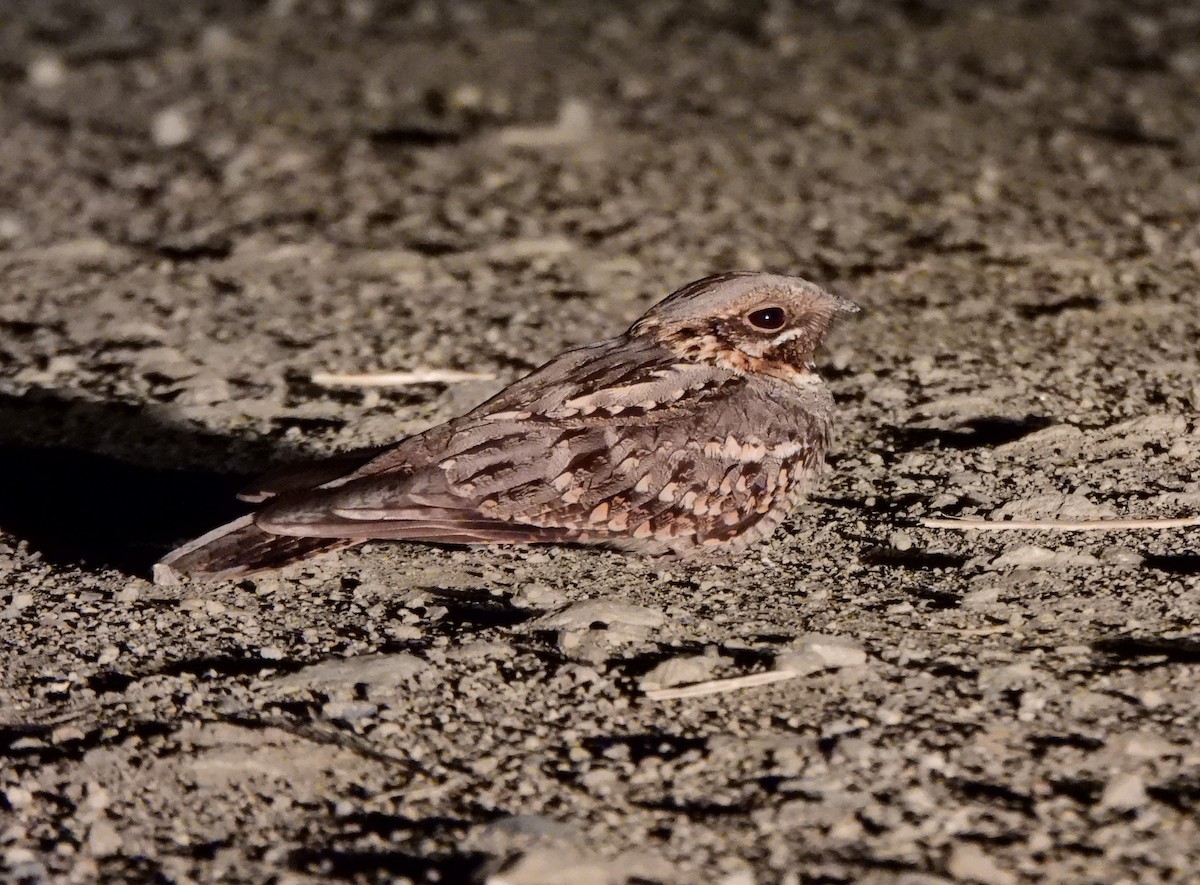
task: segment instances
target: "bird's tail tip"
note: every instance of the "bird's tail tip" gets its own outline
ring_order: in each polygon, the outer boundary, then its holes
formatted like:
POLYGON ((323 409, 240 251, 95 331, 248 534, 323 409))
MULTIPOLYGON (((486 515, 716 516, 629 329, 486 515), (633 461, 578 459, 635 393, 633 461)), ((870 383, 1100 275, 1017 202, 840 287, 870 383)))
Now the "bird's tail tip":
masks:
POLYGON ((223 525, 178 547, 153 566, 152 575, 155 584, 161 586, 180 586, 185 579, 212 581, 241 578, 276 569, 360 543, 360 539, 300 537, 272 534, 258 527, 250 514, 223 525))

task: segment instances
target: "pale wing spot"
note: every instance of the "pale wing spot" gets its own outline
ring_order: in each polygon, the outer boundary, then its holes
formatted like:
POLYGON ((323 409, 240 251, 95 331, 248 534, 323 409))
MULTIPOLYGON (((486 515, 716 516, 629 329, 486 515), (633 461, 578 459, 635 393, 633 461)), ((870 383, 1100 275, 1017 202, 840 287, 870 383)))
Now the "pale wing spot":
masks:
POLYGON ((770 456, 783 460, 790 458, 801 452, 804 447, 803 444, 795 441, 789 441, 772 447, 769 451, 770 456))
POLYGON ((457 458, 449 458, 439 462, 439 466, 444 469, 448 470, 453 468, 457 463, 457 458))
POLYGON ((691 509, 696 501, 698 495, 694 490, 690 490, 685 493, 680 501, 681 507, 685 509, 691 509))
POLYGON ((670 482, 661 489, 657 500, 667 503, 674 503, 675 497, 678 487, 678 483, 670 482))
POLYGON ((485 420, 492 421, 523 421, 532 417, 532 412, 528 411, 503 411, 484 416, 485 420))
POLYGON ((659 405, 658 401, 650 399, 636 404, 645 411, 649 411, 655 408, 659 405))
POLYGON ((720 484, 719 489, 720 495, 727 496, 733 492, 734 484, 731 478, 727 474, 720 484))
POLYGON ((593 509, 589 516, 588 522, 593 525, 603 523, 608 520, 609 514, 609 503, 603 502, 593 509))
POLYGON ((573 505, 578 503, 581 499, 584 492, 584 486, 577 486, 562 494, 562 501, 567 504, 573 505))
POLYGON ((627 512, 622 512, 608 521, 607 528, 612 531, 621 532, 627 531, 629 516, 627 512))
POLYGON ((734 485, 734 490, 739 493, 745 493, 748 487, 746 475, 742 474, 734 485))
POLYGON ((802 373, 797 373, 793 375, 789 379, 794 386, 799 387, 804 387, 814 385, 818 385, 822 383, 821 378, 815 373, 806 371, 802 373))
POLYGON ((739 521, 740 515, 737 511, 731 510, 725 512, 722 516, 722 522, 726 525, 734 525, 739 521))
POLYGON ((703 516, 708 514, 710 509, 709 504, 710 499, 708 495, 697 496, 697 498, 691 506, 693 513, 698 516, 703 516))
POLYGON ((557 476, 552 482, 553 487, 558 491, 562 492, 570 488, 574 481, 574 473, 569 471, 557 476))
POLYGON ((759 439, 753 438, 742 447, 740 456, 740 460, 744 462, 759 462, 766 456, 767 452, 766 446, 759 439))
POLYGON ((609 415, 614 416, 621 414, 625 410, 626 406, 617 404, 615 404, 605 407, 605 411, 607 411, 609 415))
POLYGON ((623 459, 617 466, 617 470, 623 473, 631 473, 637 470, 640 464, 640 458, 634 456, 630 456, 623 459))
POLYGON ((349 520, 372 521, 388 520, 397 518, 396 512, 382 509, 350 508, 333 508, 332 513, 336 516, 349 520))
POLYGON ((652 537, 654 533, 649 519, 638 524, 635 528, 632 534, 633 538, 642 539, 652 537))
POLYGON ((723 451, 723 447, 721 443, 716 441, 712 441, 705 443, 703 453, 706 457, 717 458, 721 457, 723 451))
POLYGON ((649 490, 651 483, 651 478, 649 474, 646 474, 636 483, 633 490, 638 493, 645 493, 649 490))

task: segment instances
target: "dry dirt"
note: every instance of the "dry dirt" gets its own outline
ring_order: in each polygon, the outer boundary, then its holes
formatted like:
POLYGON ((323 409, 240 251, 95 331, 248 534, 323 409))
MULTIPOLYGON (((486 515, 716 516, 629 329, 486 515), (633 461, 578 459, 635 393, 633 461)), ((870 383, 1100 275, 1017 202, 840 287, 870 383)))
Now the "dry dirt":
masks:
POLYGON ((961 533, 920 527, 921 516, 1176 516, 1200 512, 1200 8, 1190 2, 908 2, 527 4, 373 0, 6 0, 0 31, 0 873, 3 881, 655 883, 1179 883, 1200 881, 1200 529, 1115 534, 961 533), (822 486, 773 541, 734 561, 691 567, 584 550, 482 551, 381 544, 262 580, 166 588, 149 583, 149 564, 173 543, 240 511, 230 497, 242 480, 279 461, 397 438, 454 415, 565 347, 614 333, 680 283, 731 267, 800 272, 866 308, 837 328, 821 364, 841 406, 844 430, 822 486), (493 372, 497 381, 370 391, 320 388, 312 372, 430 368, 493 372), (750 674, 798 667, 796 679, 721 695, 656 701, 653 686, 750 674))

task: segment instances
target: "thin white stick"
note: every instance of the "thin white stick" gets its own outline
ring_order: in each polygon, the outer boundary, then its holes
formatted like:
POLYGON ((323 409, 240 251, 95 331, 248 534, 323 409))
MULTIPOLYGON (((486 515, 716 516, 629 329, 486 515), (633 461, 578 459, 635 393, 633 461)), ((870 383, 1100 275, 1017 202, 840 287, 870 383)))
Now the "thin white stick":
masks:
POLYGON ((1032 520, 1013 520, 1009 521, 963 518, 928 518, 920 520, 923 527, 978 531, 1033 530, 1071 532, 1161 529, 1200 526, 1200 514, 1188 517, 1170 518, 1094 520, 1076 521, 1032 520))
POLYGON ((456 383, 479 380, 494 380, 497 376, 491 373, 471 372, 443 369, 423 369, 410 372, 353 373, 344 374, 334 373, 315 373, 310 377, 313 383, 322 386, 380 387, 399 387, 433 383, 456 383))
POLYGON ((650 700, 665 700, 703 696, 734 691, 788 680, 800 676, 801 672, 793 669, 780 669, 740 676, 695 683, 682 686, 648 690, 644 693, 650 700))

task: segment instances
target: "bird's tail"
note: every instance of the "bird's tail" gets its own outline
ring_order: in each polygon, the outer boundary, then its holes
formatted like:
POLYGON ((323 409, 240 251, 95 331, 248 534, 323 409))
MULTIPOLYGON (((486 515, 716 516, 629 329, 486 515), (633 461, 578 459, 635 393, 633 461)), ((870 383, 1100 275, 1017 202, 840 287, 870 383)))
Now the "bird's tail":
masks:
POLYGON ((255 525, 253 515, 247 515, 217 528, 175 549, 154 566, 154 582, 163 585, 179 584, 181 577, 210 580, 238 578, 281 567, 361 543, 365 539, 302 537, 288 536, 269 533, 255 525))

